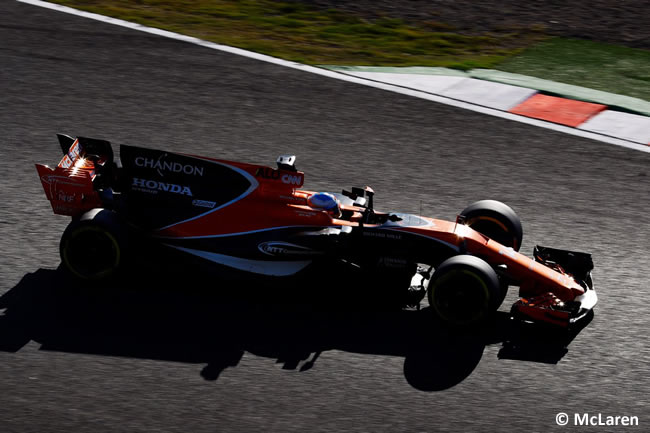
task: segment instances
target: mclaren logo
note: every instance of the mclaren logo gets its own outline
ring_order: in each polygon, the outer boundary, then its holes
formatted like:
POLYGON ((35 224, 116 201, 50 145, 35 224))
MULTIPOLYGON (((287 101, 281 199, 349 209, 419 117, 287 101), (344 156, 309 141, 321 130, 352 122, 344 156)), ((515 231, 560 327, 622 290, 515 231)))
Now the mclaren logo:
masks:
POLYGON ((179 162, 166 160, 167 154, 165 154, 156 159, 139 156, 135 158, 135 163, 138 167, 151 168, 156 169, 160 176, 164 176, 163 172, 182 173, 188 175, 203 176, 204 172, 204 167, 188 164, 183 164, 179 162))
POLYGON ((258 248, 262 253, 273 256, 301 256, 318 254, 318 252, 302 246, 280 241, 269 241, 258 244, 258 248))
POLYGON ((157 193, 158 191, 169 192, 182 195, 186 195, 192 197, 192 193, 189 187, 180 185, 150 180, 141 179, 137 178, 133 178, 132 188, 141 191, 151 193, 157 193))

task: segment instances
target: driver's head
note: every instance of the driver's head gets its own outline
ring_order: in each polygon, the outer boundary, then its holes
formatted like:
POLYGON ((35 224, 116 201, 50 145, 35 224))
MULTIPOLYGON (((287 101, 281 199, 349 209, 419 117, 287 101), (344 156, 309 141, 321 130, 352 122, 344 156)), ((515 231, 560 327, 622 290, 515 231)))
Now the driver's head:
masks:
POLYGON ((314 208, 324 210, 334 218, 339 218, 341 215, 340 203, 338 199, 333 195, 328 193, 319 192, 321 193, 316 193, 310 196, 308 200, 309 205, 314 208))

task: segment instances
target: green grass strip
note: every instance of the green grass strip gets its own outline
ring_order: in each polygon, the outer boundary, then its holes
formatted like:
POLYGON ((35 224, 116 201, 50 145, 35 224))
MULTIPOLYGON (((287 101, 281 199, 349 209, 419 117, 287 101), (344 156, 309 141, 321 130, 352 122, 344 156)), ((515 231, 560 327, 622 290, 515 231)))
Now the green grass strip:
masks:
POLYGON ((57 3, 83 10, 184 34, 293 61, 309 64, 405 66, 437 66, 466 70, 474 68, 490 68, 521 50, 524 40, 539 39, 539 34, 521 35, 517 34, 469 36, 447 31, 448 27, 434 22, 407 23, 399 19, 382 18, 371 21, 358 16, 331 9, 316 9, 304 4, 267 0, 130 0, 50 0, 57 3))
POLYGON ((264 0, 49 0, 60 4, 252 51, 306 64, 335 66, 442 67, 465 71, 479 69, 495 69, 575 85, 650 101, 650 51, 580 40, 558 38, 548 39, 537 29, 525 29, 510 33, 477 35, 473 36, 455 33, 453 28, 442 23, 425 21, 411 22, 386 17, 372 20, 333 9, 318 9, 302 3, 264 0))
POLYGON ((496 65, 495 69, 574 85, 632 97, 650 101, 650 51, 583 40, 555 38, 530 47, 520 55, 496 65))

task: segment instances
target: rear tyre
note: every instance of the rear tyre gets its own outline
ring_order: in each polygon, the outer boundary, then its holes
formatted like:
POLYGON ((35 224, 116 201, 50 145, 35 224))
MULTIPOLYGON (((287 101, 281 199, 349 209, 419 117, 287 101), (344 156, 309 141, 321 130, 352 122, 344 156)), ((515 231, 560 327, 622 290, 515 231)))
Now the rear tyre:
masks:
POLYGON ((510 247, 517 251, 520 249, 523 237, 523 231, 521 221, 517 214, 508 206, 501 202, 493 200, 483 200, 474 203, 463 210, 460 215, 466 217, 466 224, 473 229, 505 246, 510 247))
POLYGON ((477 257, 468 255, 457 255, 446 260, 435 270, 428 287, 428 299, 431 307, 438 318, 443 322, 455 327, 469 327, 483 322, 497 309, 501 294, 500 282, 496 273, 485 261, 477 257))
POLYGON ((106 280, 117 276, 124 266, 127 240, 126 228, 114 212, 104 209, 93 209, 70 223, 63 234, 60 244, 60 253, 63 267, 76 277, 83 280, 96 281, 106 280))

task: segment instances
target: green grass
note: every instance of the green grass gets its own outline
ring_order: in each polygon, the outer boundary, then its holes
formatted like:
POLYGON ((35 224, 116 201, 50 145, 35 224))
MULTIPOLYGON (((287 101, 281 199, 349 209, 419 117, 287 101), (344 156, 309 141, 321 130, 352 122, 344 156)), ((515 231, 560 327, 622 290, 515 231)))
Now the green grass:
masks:
POLYGON ((49 0, 54 2, 93 12, 176 32, 285 59, 308 64, 362 66, 438 66, 465 70, 479 68, 498 69, 650 100, 650 51, 629 48, 586 41, 557 38, 549 39, 542 28, 531 27, 503 33, 489 33, 471 36, 455 32, 454 28, 444 23, 430 21, 406 22, 386 17, 373 20, 331 9, 326 10, 313 8, 301 3, 264 0, 49 0))
POLYGON ((522 54, 496 65, 495 69, 551 80, 638 98, 650 101, 650 51, 600 43, 583 40, 555 38, 535 45, 526 50, 522 54))
POLYGON ((93 12, 193 36, 219 43, 251 50, 277 57, 309 64, 408 66, 441 66, 462 69, 489 68, 518 52, 526 45, 523 41, 539 38, 539 33, 521 34, 484 35, 472 36, 457 34, 443 24, 434 22, 408 23, 398 19, 382 18, 372 21, 331 9, 327 10, 311 8, 303 4, 268 0, 194 0, 140 0, 136 1, 114 0, 51 0, 58 3, 93 12))

